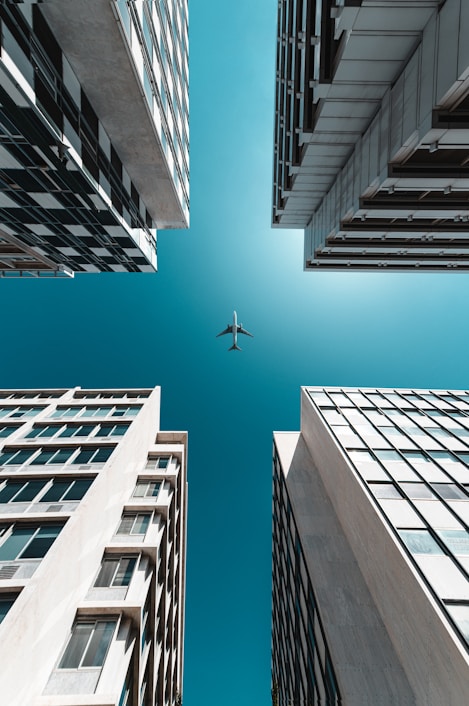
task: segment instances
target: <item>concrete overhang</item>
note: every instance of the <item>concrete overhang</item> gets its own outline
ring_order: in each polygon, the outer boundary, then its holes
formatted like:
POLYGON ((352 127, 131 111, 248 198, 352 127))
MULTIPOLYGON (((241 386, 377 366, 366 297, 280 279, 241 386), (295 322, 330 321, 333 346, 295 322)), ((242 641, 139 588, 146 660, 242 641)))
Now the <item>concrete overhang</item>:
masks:
POLYGON ((158 228, 184 228, 188 226, 178 198, 157 131, 149 110, 140 80, 137 75, 117 17, 109 0, 43 0, 41 10, 93 107, 134 184, 142 197, 158 228))

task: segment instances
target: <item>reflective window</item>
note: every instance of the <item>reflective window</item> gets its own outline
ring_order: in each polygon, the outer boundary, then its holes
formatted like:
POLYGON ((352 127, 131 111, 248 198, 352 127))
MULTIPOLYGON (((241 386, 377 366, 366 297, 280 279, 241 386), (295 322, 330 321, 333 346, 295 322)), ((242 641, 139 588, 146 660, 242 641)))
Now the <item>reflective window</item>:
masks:
POLYGON ((103 558, 100 570, 94 585, 96 587, 117 587, 128 586, 132 577, 136 562, 136 557, 108 556, 103 558))
POLYGON ((465 556, 469 555, 469 534, 465 529, 457 530, 450 529, 452 530, 436 530, 439 536, 455 556, 465 556))
POLYGON ((54 436, 63 426, 59 424, 50 424, 52 425, 40 426, 36 426, 31 429, 28 433, 25 438, 50 437, 54 436))
POLYGON ((8 480, 0 491, 0 503, 6 503, 25 502, 32 501, 37 496, 47 483, 49 481, 45 480, 17 481, 8 480))
POLYGON ((146 468, 147 470, 158 469, 166 469, 168 465, 170 460, 170 456, 160 456, 155 458, 151 457, 147 461, 146 468))
POLYGON ((465 604, 447 604, 446 608, 461 632, 464 636, 469 643, 469 605, 465 604))
POLYGON ((134 497, 155 497, 158 495, 161 484, 162 483, 158 481, 154 481, 138 480, 133 494, 134 497))
POLYGON ((147 531, 150 521, 150 514, 138 513, 125 513, 122 518, 116 534, 133 535, 145 535, 147 531))
POLYGON ((36 451, 36 449, 14 449, 10 450, 6 450, 0 454, 0 465, 20 465, 26 462, 36 451))
POLYGON ((0 623, 1 623, 12 606, 17 598, 17 594, 5 593, 0 593, 0 623))
POLYGON ((15 431, 19 429, 19 425, 0 425, 0 438, 4 438, 7 437, 15 431))
POLYGON ((62 529, 62 525, 55 524, 38 526, 28 526, 16 524, 9 527, 2 527, 3 533, 0 540, 4 540, 0 547, 0 561, 9 561, 28 558, 34 559, 43 557, 46 553, 62 529))
POLYGON ((407 547, 412 554, 444 554, 444 552, 435 540, 427 530, 418 529, 416 530, 398 530, 399 534, 407 547))
POLYGON ((427 485, 423 483, 402 483, 402 488, 405 492, 410 498, 419 499, 436 499, 436 497, 427 485))
POLYGON ((385 498, 397 498, 401 499, 402 497, 397 488, 394 484, 390 483, 369 483, 370 489, 376 498, 384 499, 385 498))
POLYGON ((454 484, 434 483, 433 482, 432 486, 435 491, 442 497, 446 499, 467 499, 468 497, 466 493, 454 484))
POLYGON ((94 429, 95 429, 95 425, 91 424, 79 425, 75 425, 67 424, 60 435, 60 437, 68 437, 81 436, 86 437, 92 434, 94 429))
POLYGON ((93 482, 93 479, 85 478, 72 478, 68 479, 54 479, 51 486, 41 499, 41 502, 76 501, 81 500, 93 482))
POLYGON ((97 667, 101 667, 104 663, 105 658, 116 627, 116 620, 95 620, 97 621, 79 622, 74 625, 70 639, 59 665, 58 669, 73 669, 97 667))

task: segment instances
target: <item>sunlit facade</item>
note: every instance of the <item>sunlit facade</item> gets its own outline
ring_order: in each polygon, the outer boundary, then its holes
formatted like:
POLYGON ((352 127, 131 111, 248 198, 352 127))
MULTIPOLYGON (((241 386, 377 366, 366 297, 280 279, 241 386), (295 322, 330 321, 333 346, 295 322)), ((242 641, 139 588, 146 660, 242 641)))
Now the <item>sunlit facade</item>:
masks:
POLYGON ((335 0, 279 0, 278 15, 272 224, 276 227, 305 229, 304 266, 307 270, 461 270, 469 269, 467 161, 469 157, 468 86, 469 49, 465 40, 469 27, 465 0, 408 0, 398 3, 392 0, 375 3, 335 0))
POLYGON ((44 0, 40 2, 1 3, 0 8, 0 276, 72 276, 76 272, 155 272, 157 266, 156 229, 188 228, 189 218, 188 27, 187 0, 95 0, 44 0))
POLYGON ((92 706, 179 706, 182 700, 186 525, 186 432, 162 432, 159 427, 160 389, 70 390, 4 390, 0 394, 0 618, 1 702, 13 706, 92 706))
POLYGON ((272 672, 274 703, 279 706, 295 703, 360 705, 364 703, 426 704, 432 706, 447 703, 465 706, 469 681, 469 391, 308 388, 302 390, 301 433, 275 433, 274 441, 273 585, 272 672))

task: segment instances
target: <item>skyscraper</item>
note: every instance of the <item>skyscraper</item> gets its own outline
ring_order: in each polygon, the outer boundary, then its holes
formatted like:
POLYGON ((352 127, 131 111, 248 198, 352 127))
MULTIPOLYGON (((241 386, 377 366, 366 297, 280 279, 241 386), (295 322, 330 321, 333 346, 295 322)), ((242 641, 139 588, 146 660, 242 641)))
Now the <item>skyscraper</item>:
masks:
POLYGON ((313 704, 387 704, 439 706, 444 703, 460 706, 467 704, 469 677, 469 399, 468 391, 302 388, 301 433, 275 433, 274 440, 273 587, 272 668, 274 706, 313 704))
POLYGON ((465 0, 407 0, 397 3, 393 0, 374 3, 351 0, 279 0, 278 11, 273 203, 273 226, 305 229, 304 269, 455 269, 469 269, 469 240, 467 236, 469 217, 467 179, 469 174, 468 95, 469 48, 466 41, 469 19, 465 0))
POLYGON ((188 0, 45 0, 38 2, 1 3, 0 8, 1 42, 0 53, 0 276, 35 275, 64 276, 79 272, 154 272, 156 268, 156 228, 188 228, 189 216, 188 33, 188 0))
POLYGON ((85 704, 131 706, 179 706, 182 694, 186 526, 186 433, 159 431, 160 389, 90 390, 75 388, 67 390, 4 390, 0 392, 0 624, 0 701, 11 706, 81 706, 85 704))

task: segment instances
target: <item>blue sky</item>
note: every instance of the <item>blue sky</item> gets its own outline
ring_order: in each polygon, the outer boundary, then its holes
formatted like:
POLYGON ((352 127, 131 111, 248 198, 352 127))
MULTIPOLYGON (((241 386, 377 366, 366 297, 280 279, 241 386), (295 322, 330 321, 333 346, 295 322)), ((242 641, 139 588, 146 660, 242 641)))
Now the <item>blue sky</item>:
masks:
POLYGON ((191 102, 191 230, 159 234, 159 273, 155 275, 81 275, 70 281, 0 281, 2 307, 0 387, 94 386, 162 386, 162 428, 189 430, 189 517, 184 706, 259 706, 270 703, 270 564, 272 431, 299 429, 299 386, 305 384, 467 388, 469 275, 464 274, 304 273, 302 267, 303 233, 270 229, 276 7, 276 0, 238 0, 234 4, 202 0, 190 6, 191 102), (256 337, 242 340, 243 353, 228 352, 229 338, 214 338, 228 323, 235 307, 242 322, 256 337))

